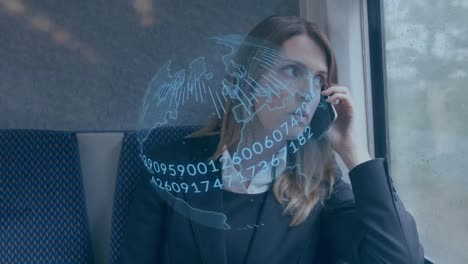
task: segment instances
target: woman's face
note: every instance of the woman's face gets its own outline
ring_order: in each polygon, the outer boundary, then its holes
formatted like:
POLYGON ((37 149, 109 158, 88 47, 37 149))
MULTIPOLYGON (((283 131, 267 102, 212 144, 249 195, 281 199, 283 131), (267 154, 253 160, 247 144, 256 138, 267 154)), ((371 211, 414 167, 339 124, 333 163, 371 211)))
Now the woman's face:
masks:
POLYGON ((318 44, 307 35, 302 34, 293 37, 284 42, 281 48, 281 54, 272 65, 270 70, 265 72, 259 82, 262 87, 268 87, 275 91, 271 97, 259 97, 254 103, 257 118, 265 130, 272 132, 276 129, 281 130, 287 140, 297 139, 309 124, 320 101, 320 93, 322 84, 327 78, 327 66, 325 53, 318 44))

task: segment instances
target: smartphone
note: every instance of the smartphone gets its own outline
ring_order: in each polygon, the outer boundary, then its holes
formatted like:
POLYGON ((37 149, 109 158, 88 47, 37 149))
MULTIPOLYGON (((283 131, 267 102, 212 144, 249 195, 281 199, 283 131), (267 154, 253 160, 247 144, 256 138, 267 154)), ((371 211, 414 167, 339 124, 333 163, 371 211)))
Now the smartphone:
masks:
MULTIPOLYGON (((325 133, 330 127, 337 118, 337 113, 335 109, 333 104, 325 101, 330 96, 325 96, 321 95, 320 102, 312 119, 309 125, 313 134, 313 138, 319 139, 323 137, 325 133)), ((326 86, 322 90, 327 88, 326 86)))
MULTIPOLYGON (((333 123, 337 118, 337 113, 333 104, 325 102, 326 104, 329 116, 330 121, 331 119, 329 126, 327 127, 327 131, 328 129, 333 123)), ((325 99, 327 99, 331 96, 325 96, 325 99)))

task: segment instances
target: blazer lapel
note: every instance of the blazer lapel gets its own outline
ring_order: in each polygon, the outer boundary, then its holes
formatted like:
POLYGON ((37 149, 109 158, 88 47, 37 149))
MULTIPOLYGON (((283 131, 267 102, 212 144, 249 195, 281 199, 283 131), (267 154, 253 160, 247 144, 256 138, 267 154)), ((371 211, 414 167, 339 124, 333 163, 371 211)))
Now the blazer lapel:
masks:
POLYGON ((193 193, 188 196, 189 203, 193 208, 191 219, 191 224, 194 236, 199 248, 202 259, 204 264, 222 264, 226 263, 226 257, 225 234, 224 228, 226 219, 222 213, 222 192, 214 191, 202 195, 193 193), (211 210, 201 210, 197 208, 206 208, 211 206, 211 210), (193 196, 200 195, 197 197, 193 196))
MULTIPOLYGON (((211 188, 205 193, 204 188, 200 188, 201 192, 198 193, 191 191, 185 194, 187 201, 191 208, 190 213, 190 221, 195 239, 198 245, 202 259, 204 264, 222 264, 226 263, 225 229, 227 229, 226 218, 223 212, 223 201, 222 190, 218 188, 211 188)), ((215 152, 215 148, 219 138, 215 137, 210 137, 208 141, 199 139, 194 140, 189 149, 193 162, 205 161, 215 152)), ((217 178, 221 181, 221 172, 219 159, 214 162, 219 171, 207 174, 203 176, 197 175, 197 179, 192 182, 199 184, 204 180, 209 181, 212 187, 214 182, 217 178)))
POLYGON ((272 186, 268 191, 266 200, 259 217, 259 227, 255 230, 254 237, 247 256, 246 261, 247 264, 263 263, 268 263, 269 258, 274 255, 276 250, 278 250, 278 243, 280 243, 289 229, 289 225, 291 221, 291 217, 288 215, 282 215, 282 207, 276 200, 273 193, 272 186))

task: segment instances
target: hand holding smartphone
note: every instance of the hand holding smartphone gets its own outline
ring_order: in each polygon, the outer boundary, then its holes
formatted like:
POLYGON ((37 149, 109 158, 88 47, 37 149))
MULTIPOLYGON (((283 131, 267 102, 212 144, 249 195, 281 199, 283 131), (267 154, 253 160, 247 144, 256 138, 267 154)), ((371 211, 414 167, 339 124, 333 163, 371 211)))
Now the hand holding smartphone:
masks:
MULTIPOLYGON (((309 125, 313 134, 313 138, 319 139, 323 137, 325 133, 330 127, 337 118, 337 113, 335 109, 333 104, 325 101, 330 96, 325 96, 321 95, 319 106, 316 111, 309 125)), ((322 91, 329 87, 325 85, 322 89, 322 91)))
MULTIPOLYGON (((330 124, 328 125, 327 130, 333 123, 337 118, 337 113, 335 108, 333 104, 331 103, 326 103, 328 115, 329 115, 330 124)), ((328 88, 329 87, 325 86, 324 87, 322 90, 322 91, 328 88)), ((325 99, 327 99, 331 96, 325 96, 325 99)))

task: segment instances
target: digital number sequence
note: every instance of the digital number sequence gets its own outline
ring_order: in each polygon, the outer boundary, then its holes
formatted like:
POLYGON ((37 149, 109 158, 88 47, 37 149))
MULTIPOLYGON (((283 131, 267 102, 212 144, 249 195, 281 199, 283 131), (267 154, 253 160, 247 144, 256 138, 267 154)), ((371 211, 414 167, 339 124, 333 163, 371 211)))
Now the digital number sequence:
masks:
MULTIPOLYGON (((153 177, 151 178, 151 182, 161 189, 169 192, 173 192, 178 193, 183 192, 188 193, 190 189, 195 193, 207 192, 210 188, 216 188, 223 189, 224 178, 227 178, 228 180, 227 186, 231 186, 232 180, 232 175, 223 176, 223 182, 217 178, 215 181, 202 181, 195 183, 176 182, 164 181, 164 184, 161 179, 153 177)), ((247 180, 240 175, 237 175, 241 177, 241 183, 247 180)))
POLYGON ((157 173, 168 174, 166 175, 174 176, 178 175, 179 176, 190 175, 188 176, 203 175, 209 172, 207 171, 215 172, 219 171, 212 159, 209 163, 201 162, 197 164, 185 164, 187 165, 179 164, 168 164, 151 160, 150 158, 146 158, 143 154, 143 159, 144 163, 147 168, 152 174, 157 173))
MULTIPOLYGON (((257 154, 261 154, 264 150, 264 148, 268 149, 273 147, 274 142, 281 142, 285 136, 289 135, 289 120, 288 120, 281 124, 280 129, 276 129, 272 132, 271 139, 267 136, 266 136, 262 145, 260 142, 256 142, 250 147, 245 147, 240 151, 240 155, 236 152, 233 154, 232 159, 234 164, 240 164, 244 160, 249 160, 253 157, 253 153, 257 154)), ((290 146, 293 150, 293 154, 297 152, 299 148, 297 147, 305 145, 306 141, 311 139, 313 135, 310 126, 306 126, 304 132, 298 135, 297 139, 299 146, 293 141, 290 142, 290 146)), ((303 118, 302 112, 301 108, 305 110, 308 115, 310 109, 308 109, 306 103, 302 103, 301 107, 300 107, 294 112, 303 118)), ((299 125, 298 121, 291 115, 291 128, 299 125)))
MULTIPOLYGON (((151 160, 151 159, 143 155, 142 157, 145 165, 152 174, 157 173, 173 176, 182 176, 187 175, 191 176, 208 174, 208 172, 212 173, 229 168, 230 166, 224 156, 220 157, 221 164, 221 168, 217 168, 213 160, 209 161, 208 163, 200 162, 197 164, 168 164, 151 160)), ((289 122, 287 121, 281 124, 280 129, 277 129, 272 132, 272 139, 266 136, 263 143, 255 142, 251 147, 245 147, 240 151, 240 155, 236 152, 233 154, 232 159, 233 164, 238 165, 244 160, 250 160, 254 154, 260 155, 266 149, 272 148, 275 142, 281 142, 285 136, 289 135, 289 122)), ((313 134, 311 130, 310 126, 306 126, 305 131, 297 136, 297 143, 292 140, 289 144, 295 154, 298 150, 298 147, 305 145, 306 141, 312 138, 313 134)), ((251 171, 251 179, 255 175, 256 167, 259 166, 264 171, 268 169, 268 165, 276 166, 279 164, 279 160, 274 154, 270 162, 262 161, 257 165, 252 166, 246 169, 251 171)), ((308 114, 309 109, 306 109, 307 104, 303 103, 300 108, 297 109, 295 113, 299 114, 302 119, 302 113, 301 108, 304 108, 308 114)), ((291 115, 291 127, 297 126, 300 123, 291 115)))

